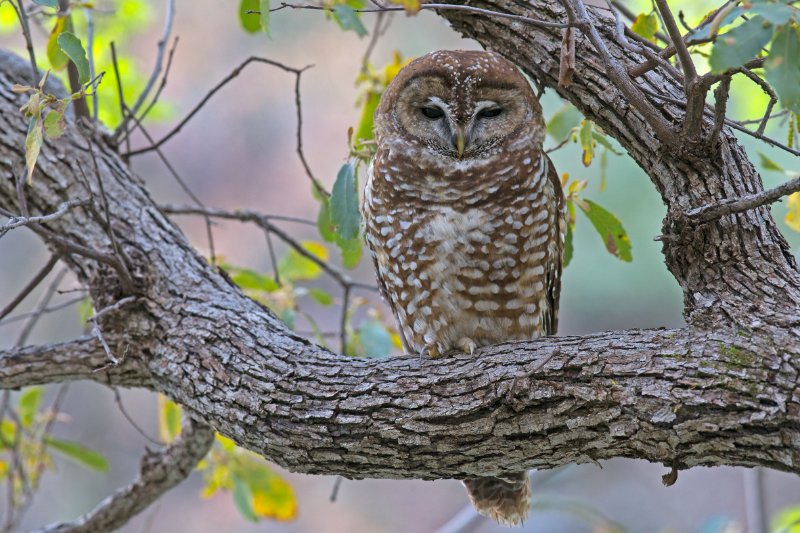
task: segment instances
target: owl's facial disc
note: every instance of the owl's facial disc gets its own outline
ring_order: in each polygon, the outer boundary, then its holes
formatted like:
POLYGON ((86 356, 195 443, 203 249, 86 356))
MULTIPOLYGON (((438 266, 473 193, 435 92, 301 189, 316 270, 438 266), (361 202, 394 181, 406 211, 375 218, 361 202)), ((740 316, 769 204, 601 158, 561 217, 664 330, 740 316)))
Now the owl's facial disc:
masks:
POLYGON ((465 91, 463 86, 450 84, 441 76, 423 76, 411 80, 400 93, 395 110, 395 116, 403 129, 426 144, 435 152, 454 158, 478 158, 511 134, 517 133, 530 113, 526 98, 517 87, 478 84, 465 91))

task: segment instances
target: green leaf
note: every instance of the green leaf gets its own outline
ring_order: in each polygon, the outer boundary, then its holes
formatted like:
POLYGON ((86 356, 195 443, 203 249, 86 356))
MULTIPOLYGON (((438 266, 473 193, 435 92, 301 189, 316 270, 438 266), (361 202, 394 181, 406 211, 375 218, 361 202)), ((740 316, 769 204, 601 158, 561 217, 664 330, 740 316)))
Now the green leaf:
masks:
POLYGON ((566 269, 570 263, 572 259, 574 250, 573 245, 573 228, 571 224, 568 224, 564 242, 563 265, 562 269, 566 269))
POLYGON ((57 39, 65 29, 68 20, 68 17, 59 16, 50 34, 47 45, 47 55, 52 68, 56 70, 61 70, 69 63, 69 57, 62 51, 57 39))
POLYGON ((657 14, 654 11, 649 14, 642 13, 637 16, 633 23, 631 28, 633 32, 651 41, 655 42, 655 35, 658 31, 659 27, 657 14))
POLYGON ((376 319, 371 318, 363 321, 359 328, 359 334, 364 353, 367 357, 374 358, 380 358, 387 357, 390 353, 393 346, 391 335, 382 323, 376 319))
POLYGON ((78 443, 71 441, 61 440, 51 436, 46 436, 44 441, 48 447, 53 449, 68 458, 86 467, 97 471, 104 472, 108 471, 109 467, 107 460, 99 453, 89 449, 78 443))
POLYGON ((286 481, 273 471, 259 459, 252 455, 239 455, 240 460, 235 463, 232 471, 234 479, 239 478, 245 482, 250 495, 251 509, 255 517, 261 517, 284 521, 291 520, 297 516, 297 502, 291 486, 286 481))
POLYGON ((592 136, 595 141, 616 155, 620 156, 624 153, 616 150, 614 146, 608 138, 604 135, 595 130, 592 132, 592 136))
POLYGON ((260 24, 263 31, 269 36, 270 34, 270 0, 260 0, 259 4, 260 16, 260 24))
POLYGON ((33 0, 36 4, 57 9, 59 8, 59 5, 58 0, 33 0))
POLYGON ((27 178, 28 184, 32 184, 32 175, 34 171, 37 159, 40 152, 43 140, 43 128, 41 114, 41 109, 37 114, 31 117, 25 143, 26 149, 27 178))
POLYGON ((716 27, 716 29, 710 22, 691 35, 688 45, 703 40, 708 39, 711 35, 713 29, 716 33, 722 28, 734 22, 737 18, 745 13, 745 10, 741 7, 733 7, 727 15, 726 14, 716 27))
POLYGON ((252 522, 258 522, 258 517, 255 513, 251 504, 252 496, 249 486, 242 478, 235 474, 232 476, 233 486, 233 499, 237 509, 244 518, 252 522))
POLYGON ((800 505, 782 509, 776 514, 772 520, 772 526, 771 530, 775 533, 800 533, 800 505))
POLYGON ((321 237, 327 242, 336 242, 336 232, 335 227, 331 220, 330 211, 330 199, 326 196, 321 196, 320 203, 320 210, 317 219, 317 226, 321 237))
POLYGON ((321 289, 317 288, 309 288, 308 291, 309 296, 321 305, 330 306, 333 302, 333 298, 331 294, 321 289))
POLYGON ((607 148, 602 150, 600 157, 600 182, 598 188, 599 192, 605 192, 607 185, 607 178, 608 158, 608 154, 609 150, 607 148))
POLYGON ((241 27, 248 33, 258 33, 261 29, 261 16, 255 13, 248 13, 248 11, 260 11, 260 0, 241 0, 239 12, 239 18, 241 27))
POLYGON ((182 411, 180 406, 163 395, 160 394, 158 398, 159 402, 159 435, 162 441, 169 443, 173 442, 180 434, 181 430, 181 425, 182 411))
POLYGON ((800 28, 789 26, 776 28, 769 55, 765 62, 765 68, 766 78, 777 94, 783 107, 796 113, 800 113, 800 39, 800 28))
POLYGON ((613 255, 623 261, 629 262, 632 261, 631 244, 626 232, 619 220, 611 213, 590 200, 582 199, 578 202, 576 202, 598 232, 607 250, 613 255))
POLYGON ((713 73, 721 73, 729 69, 739 67, 749 60, 755 57, 769 41, 773 32, 772 26, 760 16, 756 16, 717 38, 711 53, 709 62, 713 73))
POLYGON ((567 138, 573 128, 577 127, 581 120, 582 116, 580 112, 571 104, 566 104, 553 114, 547 123, 547 132, 556 142, 560 142, 567 138))
POLYGON ((761 3, 753 4, 749 11, 755 14, 760 15, 769 22, 775 25, 784 25, 794 18, 795 10, 791 7, 789 5, 777 3, 773 4, 761 3))
POLYGON ((87 297, 82 300, 78 303, 77 309, 78 317, 79 322, 82 327, 86 327, 88 321, 91 316, 93 316, 94 312, 93 306, 91 298, 87 296, 87 297))
POLYGON ((368 31, 361 21, 357 12, 351 7, 347 5, 339 4, 334 7, 333 12, 334 18, 342 30, 349 31, 354 31, 359 37, 363 37, 367 35, 368 31))
POLYGON ((65 127, 64 114, 66 110, 66 106, 61 101, 59 106, 49 111, 45 117, 43 124, 44 128, 44 132, 47 137, 53 139, 60 137, 65 132, 65 127))
POLYGON ((592 121, 584 119, 582 122, 581 127, 578 133, 578 139, 583 150, 582 159, 583 165, 587 167, 591 164, 594 156, 595 140, 593 134, 592 121))
MULTIPOLYGON (((322 270, 316 263, 305 257, 292 248, 282 259, 279 263, 278 270, 281 278, 291 282, 302 280, 311 280, 316 278, 321 274, 322 270)), ((327 261, 329 256, 327 248, 320 243, 310 241, 302 242, 302 247, 313 256, 322 261, 327 261)))
POLYGON ((337 239, 336 243, 341 252, 343 266, 348 269, 354 269, 359 263, 362 256, 363 248, 363 240, 359 237, 347 240, 337 239))
POLYGON ((777 171, 777 172, 786 173, 785 169, 766 156, 764 153, 758 152, 759 157, 761 166, 764 170, 777 171))
POLYGON ((252 270, 234 267, 225 267, 230 274, 233 281, 241 288, 247 290, 255 290, 267 292, 273 292, 281 288, 272 276, 260 274, 252 270))
POLYGON ((364 141, 368 141, 374 139, 374 133, 373 129, 374 121, 374 115, 381 98, 381 92, 370 91, 367 95, 363 106, 358 128, 355 134, 355 145, 357 149, 364 141))
POLYGON ((356 239, 360 233, 361 217, 358 202, 358 193, 354 166, 350 162, 341 167, 332 191, 330 202, 330 210, 331 220, 335 227, 339 236, 344 240, 356 239))
POLYGON ((83 85, 89 81, 89 65, 84 48, 79 38, 72 33, 65 31, 58 36, 57 41, 62 51, 70 58, 77 68, 79 76, 79 84, 83 85))
POLYGON ((39 386, 34 386, 25 389, 18 401, 20 419, 23 427, 27 428, 30 427, 38 411, 44 391, 44 388, 39 386))

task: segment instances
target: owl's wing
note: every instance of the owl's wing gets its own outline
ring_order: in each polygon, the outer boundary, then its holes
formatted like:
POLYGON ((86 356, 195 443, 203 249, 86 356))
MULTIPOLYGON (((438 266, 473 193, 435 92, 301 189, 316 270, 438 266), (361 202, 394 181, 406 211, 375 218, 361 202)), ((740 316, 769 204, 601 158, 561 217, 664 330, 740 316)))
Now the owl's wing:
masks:
POLYGON ((398 313, 394 302, 390 296, 383 276, 382 270, 379 266, 376 252, 371 245, 369 239, 366 240, 373 262, 374 269, 376 273, 377 284, 382 298, 390 307, 396 323, 398 334, 401 340, 404 349, 406 353, 412 353, 412 350, 405 337, 403 329, 398 320, 398 313))
POLYGON ((567 224, 566 203, 559 176, 550 158, 543 153, 548 169, 548 183, 552 187, 553 203, 556 208, 556 223, 552 231, 545 268, 546 284, 547 313, 544 318, 544 335, 556 335, 558 327, 558 316, 564 246, 567 224))

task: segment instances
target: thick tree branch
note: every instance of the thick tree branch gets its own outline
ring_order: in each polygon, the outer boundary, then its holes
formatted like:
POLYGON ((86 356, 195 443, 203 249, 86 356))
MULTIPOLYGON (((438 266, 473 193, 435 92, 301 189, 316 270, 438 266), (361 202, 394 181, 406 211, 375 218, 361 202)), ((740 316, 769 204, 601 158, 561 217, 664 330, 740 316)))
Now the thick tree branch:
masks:
POLYGON ((209 427, 190 419, 184 419, 181 435, 168 447, 158 452, 147 452, 142 459, 139 476, 129 485, 117 491, 99 504, 95 509, 72 522, 52 524, 36 531, 38 533, 93 533, 116 530, 124 525, 133 517, 159 498, 166 492, 184 480, 192 472, 199 461, 206 455, 213 443, 215 432, 209 427))

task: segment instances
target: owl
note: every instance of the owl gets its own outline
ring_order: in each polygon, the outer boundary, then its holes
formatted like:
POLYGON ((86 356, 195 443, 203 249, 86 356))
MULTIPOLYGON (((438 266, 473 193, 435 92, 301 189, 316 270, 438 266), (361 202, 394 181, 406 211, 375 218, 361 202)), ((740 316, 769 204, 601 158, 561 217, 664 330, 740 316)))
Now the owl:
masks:
MULTIPOLYGON (((383 296, 393 312, 406 351, 434 358, 454 350, 472 354, 477 347, 515 340, 529 339, 556 333, 565 228, 565 202, 558 174, 542 148, 545 130, 541 107, 529 84, 514 65, 495 53, 479 51, 438 51, 416 59, 401 70, 388 87, 375 113, 376 148, 363 198, 365 233, 383 296)), ((505 478, 479 477, 463 480, 476 510, 506 525, 518 525, 528 514, 530 489, 525 471, 505 478)))

